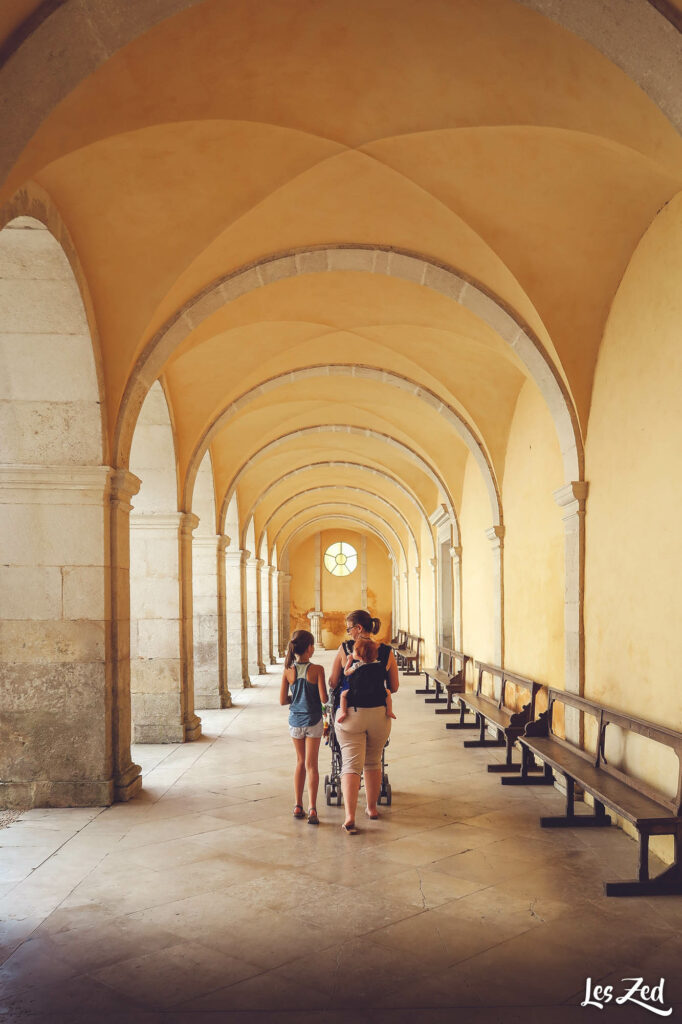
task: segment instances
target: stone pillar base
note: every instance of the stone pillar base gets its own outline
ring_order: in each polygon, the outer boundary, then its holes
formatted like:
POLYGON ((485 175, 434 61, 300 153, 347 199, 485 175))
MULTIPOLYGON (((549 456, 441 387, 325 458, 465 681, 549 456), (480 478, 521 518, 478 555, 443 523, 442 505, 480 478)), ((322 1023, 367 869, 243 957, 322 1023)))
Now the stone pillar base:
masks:
POLYGON ((197 715, 192 715, 184 724, 184 742, 191 742, 199 739, 202 734, 202 727, 201 720, 197 715))
POLYGON ((46 780, 28 782, 0 782, 0 807, 21 810, 40 807, 73 807, 108 806, 114 802, 114 787, 113 780, 97 781, 54 782, 46 780))
POLYGON ((114 783, 114 800, 117 802, 126 802, 133 798, 141 791, 142 783, 141 768, 136 764, 131 763, 128 768, 114 783))

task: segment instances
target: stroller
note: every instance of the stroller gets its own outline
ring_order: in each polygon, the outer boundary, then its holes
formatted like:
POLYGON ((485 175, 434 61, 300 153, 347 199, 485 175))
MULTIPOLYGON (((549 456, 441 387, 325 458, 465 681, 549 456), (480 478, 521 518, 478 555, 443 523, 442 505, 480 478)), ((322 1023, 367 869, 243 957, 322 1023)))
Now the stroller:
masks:
MULTIPOLYGON (((326 741, 331 751, 331 766, 330 773, 324 776, 324 789, 327 805, 341 806, 343 801, 341 786, 341 769, 342 765, 341 750, 334 728, 334 719, 340 697, 340 687, 338 687, 325 707, 325 724, 329 722, 328 733, 325 727, 326 741)), ((381 768, 381 788, 377 803, 390 806, 392 801, 391 787, 386 770, 385 751, 391 739, 388 739, 382 751, 381 768)))

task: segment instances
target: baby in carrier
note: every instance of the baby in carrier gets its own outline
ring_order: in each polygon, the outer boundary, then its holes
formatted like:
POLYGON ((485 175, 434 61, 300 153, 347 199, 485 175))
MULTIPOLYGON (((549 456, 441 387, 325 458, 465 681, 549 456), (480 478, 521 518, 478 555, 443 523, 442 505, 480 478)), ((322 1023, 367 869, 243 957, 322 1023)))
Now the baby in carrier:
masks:
POLYGON ((353 692, 357 693, 359 689, 377 691, 377 705, 385 703, 387 717, 396 718, 392 708, 392 695, 385 685, 385 666, 378 661, 378 644, 371 639, 359 638, 354 645, 353 651, 348 656, 344 672, 344 678, 341 688, 339 711, 336 716, 336 721, 343 722, 347 716, 349 700, 353 707, 353 692), (383 700, 379 692, 383 690, 383 700))

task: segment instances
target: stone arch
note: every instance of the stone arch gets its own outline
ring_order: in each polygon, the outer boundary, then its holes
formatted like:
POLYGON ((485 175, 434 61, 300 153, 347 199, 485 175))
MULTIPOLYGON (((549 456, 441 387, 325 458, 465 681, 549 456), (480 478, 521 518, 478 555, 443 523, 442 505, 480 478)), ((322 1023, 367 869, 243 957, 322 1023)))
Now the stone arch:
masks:
POLYGON ((264 381, 235 399, 221 411, 196 445, 186 472, 182 498, 182 508, 190 508, 196 471, 206 449, 234 415, 242 411, 251 400, 275 390, 286 387, 295 381, 308 379, 323 375, 339 377, 358 377, 389 385, 413 395, 430 407, 456 432, 471 453, 482 474, 490 500, 493 525, 501 525, 503 520, 500 491, 494 471, 483 441, 461 413, 431 390, 401 375, 382 369, 364 365, 321 364, 296 369, 264 381))
POLYGON ((365 529, 374 534, 384 545, 394 566, 400 565, 395 552, 388 541, 376 528, 357 517, 352 515, 326 515, 313 518, 302 524, 287 538, 283 547, 283 556, 288 557, 288 552, 292 542, 297 535, 309 526, 332 520, 346 521, 351 522, 361 529, 365 529))
POLYGON ((274 282, 304 274, 349 271, 386 275, 421 285, 447 296, 487 323, 515 352, 540 390, 552 416, 562 454, 566 482, 582 480, 584 469, 584 451, 577 413, 563 378, 538 337, 526 324, 480 284, 454 268, 438 264, 421 255, 388 246, 349 245, 325 246, 267 257, 255 264, 219 278, 191 300, 151 338, 141 353, 124 392, 114 436, 116 456, 122 466, 126 464, 129 442, 129 423, 152 381, 159 376, 167 359, 188 334, 207 318, 233 299, 274 282))
MULTIPOLYGON (((7 40, 0 51, 0 120, 5 127, 3 156, 0 160, 0 177, 5 178, 24 147, 50 113, 78 84, 125 46, 167 18, 200 4, 203 0, 136 0, 134 12, 123 6, 116 9, 91 7, 84 9, 80 0, 58 0, 40 5, 7 40), (37 68, 50 66, 51 72, 40 90, 27 88, 37 68)), ((543 0, 519 0, 525 5, 582 38, 615 64, 644 91, 678 129, 682 129, 677 75, 682 64, 679 32, 682 28, 682 17, 675 7, 663 0, 632 0, 615 14, 609 4, 597 6, 589 0, 573 0, 572 4, 543 0)))
MULTIPOLYGON (((336 514, 330 510, 334 508, 347 508, 353 510, 353 514, 358 522, 363 522, 368 529, 371 524, 362 518, 360 514, 371 514, 372 518, 376 519, 381 523, 381 527, 374 527, 375 531, 384 541, 393 553, 400 552, 405 565, 409 564, 406 550, 399 536, 390 524, 379 517, 377 513, 370 512, 362 506, 348 502, 331 502, 318 504, 314 509, 304 509, 295 515, 285 524, 280 528, 273 541, 275 545, 283 532, 290 528, 297 519, 310 514, 311 511, 317 512, 328 507, 327 518, 332 517, 336 514), (389 546, 388 541, 389 536, 393 543, 389 546)), ((351 513, 342 512, 338 516, 343 519, 351 513)), ((284 546, 288 547, 288 541, 285 541, 284 546)))
MULTIPOLYGON (((2 697, 3 740, 0 751, 3 804, 20 807, 112 803, 119 768, 115 753, 116 713, 112 698, 114 680, 108 642, 111 636, 110 547, 107 511, 113 475, 107 464, 100 406, 101 395, 96 352, 80 290, 66 253, 51 230, 41 220, 22 215, 12 218, 0 232, 0 302, 3 312, 0 340, 0 584, 3 608, 2 675, 6 681, 2 697)), ((140 769, 130 764, 129 742, 126 767, 136 778, 140 769)))
MULTIPOLYGON (((359 463, 334 460, 327 462, 308 464, 289 471, 283 474, 262 491, 258 498, 249 511, 249 515, 254 514, 258 505, 263 498, 282 482, 301 474, 320 467, 341 469, 350 468, 354 471, 373 476, 380 480, 388 480, 401 491, 414 506, 418 514, 428 526, 429 520, 425 508, 412 488, 386 470, 382 470, 359 463)), ((432 552, 435 556, 435 546, 430 529, 426 534, 431 538, 432 552)))
POLYGON ((453 500, 448 488, 436 470, 412 449, 388 435, 376 431, 348 426, 342 424, 303 428, 281 436, 265 445, 254 453, 239 469, 235 474, 223 499, 220 512, 219 521, 223 522, 226 509, 240 479, 257 457, 273 451, 295 437, 311 436, 320 433, 344 433, 375 438, 384 442, 397 449, 405 456, 417 465, 420 469, 436 486, 444 496, 455 523, 457 519, 453 500))
MULTIPOLYGON (((352 491, 360 495, 370 495, 376 500, 389 507, 394 514, 401 520, 413 543, 417 561, 419 557, 419 548, 415 534, 408 520, 392 504, 382 497, 367 489, 354 486, 345 485, 342 489, 348 491, 352 491)), ((289 503, 304 495, 331 491, 335 488, 328 486, 318 486, 292 495, 284 501, 273 511, 264 525, 261 537, 265 540, 268 527, 275 515, 289 503)), ((350 504, 346 501, 342 501, 338 504, 350 504)), ((271 546, 276 550, 276 544, 271 546)))

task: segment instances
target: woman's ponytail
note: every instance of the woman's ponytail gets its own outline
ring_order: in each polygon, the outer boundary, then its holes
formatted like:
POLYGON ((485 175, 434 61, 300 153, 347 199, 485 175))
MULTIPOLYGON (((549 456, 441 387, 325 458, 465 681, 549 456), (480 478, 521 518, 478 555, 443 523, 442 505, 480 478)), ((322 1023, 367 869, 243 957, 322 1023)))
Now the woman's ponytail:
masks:
POLYGON ((348 614, 346 620, 351 626, 360 625, 364 633, 374 635, 378 633, 381 627, 380 619, 371 617, 369 612, 363 609, 357 609, 348 614))
POLYGON ((285 658, 285 669, 289 668, 293 665, 295 658, 293 639, 288 642, 285 658))
POLYGON ((372 626, 371 631, 372 635, 376 635, 379 631, 381 627, 381 621, 377 618, 372 618, 372 626))

